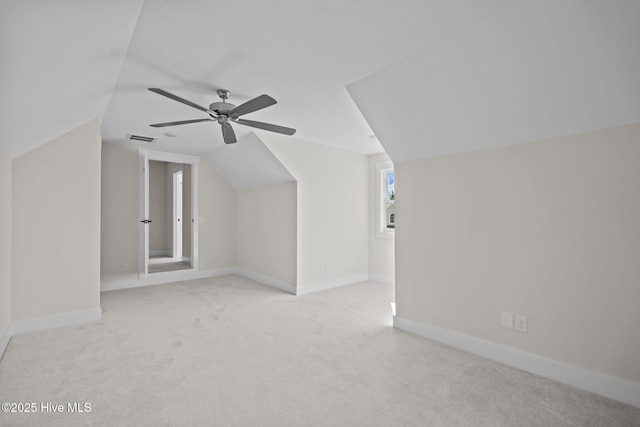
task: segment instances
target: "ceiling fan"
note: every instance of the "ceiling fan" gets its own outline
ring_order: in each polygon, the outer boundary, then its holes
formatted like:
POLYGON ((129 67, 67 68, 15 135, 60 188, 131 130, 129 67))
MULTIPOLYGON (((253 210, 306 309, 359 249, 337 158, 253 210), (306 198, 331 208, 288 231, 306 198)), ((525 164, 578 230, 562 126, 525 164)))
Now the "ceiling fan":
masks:
POLYGON ((148 90, 182 103, 207 113, 210 117, 205 118, 152 124, 149 126, 156 127, 164 127, 208 121, 216 121, 221 125, 223 137, 225 144, 237 143, 235 133, 230 123, 236 123, 269 131, 289 135, 293 135, 296 131, 295 129, 262 122, 243 119, 239 117, 275 104, 277 101, 268 95, 264 94, 250 100, 238 106, 226 102, 230 94, 229 90, 218 89, 217 92, 223 102, 213 102, 206 108, 159 88, 148 88, 148 90))

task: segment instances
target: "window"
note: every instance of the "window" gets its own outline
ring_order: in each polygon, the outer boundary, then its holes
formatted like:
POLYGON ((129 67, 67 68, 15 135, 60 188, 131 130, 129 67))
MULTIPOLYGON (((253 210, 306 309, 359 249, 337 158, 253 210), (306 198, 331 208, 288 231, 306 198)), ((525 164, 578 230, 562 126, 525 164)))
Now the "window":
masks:
POLYGON ((378 181, 377 228, 376 234, 380 237, 391 237, 394 235, 395 227, 395 179, 393 165, 391 162, 379 162, 376 166, 378 181))

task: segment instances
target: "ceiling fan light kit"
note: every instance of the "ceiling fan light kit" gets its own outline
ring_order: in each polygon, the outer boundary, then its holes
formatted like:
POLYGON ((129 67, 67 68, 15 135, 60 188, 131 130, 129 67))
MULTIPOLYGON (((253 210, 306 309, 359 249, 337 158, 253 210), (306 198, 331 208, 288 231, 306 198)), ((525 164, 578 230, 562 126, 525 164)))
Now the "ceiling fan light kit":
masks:
POLYGON ((277 101, 268 95, 264 94, 250 100, 238 106, 226 102, 230 95, 230 91, 223 89, 218 89, 217 92, 222 101, 212 103, 206 108, 195 103, 159 88, 149 88, 148 90, 202 111, 210 116, 206 118, 186 120, 152 124, 149 126, 156 127, 163 127, 180 125, 208 121, 215 121, 221 125, 223 137, 225 144, 237 143, 237 139, 230 123, 236 123, 260 129, 292 136, 296 131, 295 129, 267 123, 243 119, 240 116, 268 107, 277 103, 277 101))

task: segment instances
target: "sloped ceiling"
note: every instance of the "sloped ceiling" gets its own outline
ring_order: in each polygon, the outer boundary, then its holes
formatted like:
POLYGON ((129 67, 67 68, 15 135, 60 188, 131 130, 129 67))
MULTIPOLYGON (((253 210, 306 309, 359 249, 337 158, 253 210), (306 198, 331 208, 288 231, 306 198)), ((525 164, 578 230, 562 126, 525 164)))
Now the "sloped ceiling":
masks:
POLYGON ((243 189, 289 182, 294 182, 295 179, 276 157, 254 133, 250 133, 239 139, 237 144, 222 145, 204 157, 223 178, 235 189, 243 189))
POLYGON ((349 86, 348 90, 394 162, 399 162, 521 143, 640 122, 640 1, 613 1, 511 2, 492 2, 497 7, 487 8, 485 2, 452 1, 442 5, 442 20, 448 24, 442 28, 437 39, 425 39, 420 51, 349 86), (388 101, 390 93, 394 101, 388 101))
MULTIPOLYGON (((370 155, 385 149, 395 161, 487 148, 640 121, 639 1, 635 0, 482 0, 398 0, 390 3, 359 0, 214 2, 209 0, 31 0, 5 0, 0 3, 0 115, 0 147, 15 157, 97 117, 102 118, 103 141, 121 141, 130 132, 159 137, 154 148, 204 156, 223 146, 219 126, 212 122, 158 129, 147 126, 151 123, 202 117, 204 113, 147 91, 147 87, 160 87, 206 106, 217 99, 215 88, 230 89, 232 102, 238 104, 265 92, 275 97, 279 103, 246 117, 297 128, 296 138, 370 155), (369 137, 374 130, 379 142, 369 137)), ((252 129, 235 126, 239 138, 249 135, 252 129)))
POLYGON ((129 42, 143 4, 143 0, 91 0, 81 1, 73 0, 37 1, 1 0, 0 9, 0 147, 12 157, 16 157, 52 140, 94 119, 103 117, 113 93, 129 42))

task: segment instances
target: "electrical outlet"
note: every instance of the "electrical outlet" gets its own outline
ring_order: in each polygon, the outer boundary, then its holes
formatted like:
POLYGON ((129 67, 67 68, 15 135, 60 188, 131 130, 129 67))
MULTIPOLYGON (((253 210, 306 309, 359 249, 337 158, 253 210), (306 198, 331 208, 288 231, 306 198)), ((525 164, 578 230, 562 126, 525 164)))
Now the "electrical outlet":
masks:
POLYGON ((508 329, 514 329, 514 320, 513 313, 503 312, 502 311, 502 315, 501 326, 508 329))
POLYGON ((515 329, 526 334, 528 326, 528 322, 527 317, 520 315, 516 315, 515 320, 516 320, 515 325, 515 329))
POLYGON ((125 263, 124 265, 123 263, 123 271, 128 272, 129 270, 129 264, 125 263))

